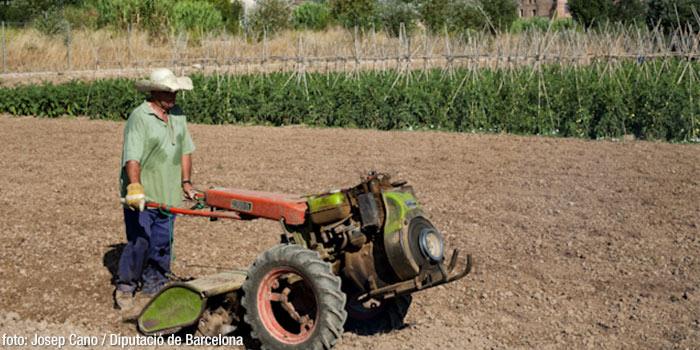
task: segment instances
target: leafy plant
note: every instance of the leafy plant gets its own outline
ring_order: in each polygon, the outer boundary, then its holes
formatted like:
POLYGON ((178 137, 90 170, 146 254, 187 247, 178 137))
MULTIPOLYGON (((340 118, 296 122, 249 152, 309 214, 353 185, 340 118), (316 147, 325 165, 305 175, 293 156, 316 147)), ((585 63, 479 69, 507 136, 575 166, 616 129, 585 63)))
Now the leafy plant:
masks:
POLYGON ((697 22, 693 13, 693 7, 696 11, 700 11, 700 0, 648 0, 648 12, 647 21, 649 26, 653 27, 659 22, 668 31, 679 26, 684 27, 690 24, 697 29, 697 22))
MULTIPOLYGON (((271 125, 303 124, 321 126, 362 128, 448 130, 462 132, 491 132, 600 139, 632 134, 645 139, 680 141, 695 139, 700 132, 697 103, 700 99, 700 90, 687 71, 700 69, 700 63, 675 59, 642 62, 626 61, 611 69, 604 63, 587 66, 546 65, 505 69, 455 69, 452 76, 439 69, 403 73, 393 70, 360 72, 352 77, 343 72, 307 73, 306 83, 295 83, 295 73, 279 73, 220 76, 193 75, 194 90, 180 94, 178 102, 188 114, 189 122, 213 124, 233 123, 271 125)), ((135 90, 131 79, 106 79, 88 82, 0 87, 0 112, 18 115, 31 115, 54 118, 63 115, 88 115, 93 118, 121 120, 147 96, 135 90)))
POLYGON ((587 28, 594 24, 609 22, 613 17, 613 2, 609 0, 569 0, 568 4, 573 18, 587 28))
POLYGON ((86 4, 82 6, 69 6, 63 9, 62 13, 63 17, 67 22, 71 24, 71 28, 85 28, 94 30, 98 28, 98 20, 99 14, 95 8, 90 5, 86 4))
POLYGON ((356 27, 365 28, 369 28, 375 21, 376 2, 372 0, 330 0, 332 15, 340 24, 347 28, 352 28, 356 27))
POLYGON ((415 29, 419 15, 418 11, 415 5, 409 1, 399 0, 388 0, 380 2, 377 8, 377 21, 386 29, 390 36, 399 36, 401 24, 404 24, 406 32, 409 33, 415 29))
POLYGON ((508 29, 511 25, 518 17, 518 3, 513 0, 481 0, 480 3, 484 11, 488 16, 492 25, 497 29, 508 29))
POLYGON ((302 3, 293 10, 293 17, 294 27, 300 29, 325 30, 328 26, 331 20, 331 7, 326 3, 320 3, 307 1, 302 3))
POLYGON ((289 0, 255 0, 255 6, 249 16, 249 24, 251 29, 256 32, 260 33, 266 30, 271 33, 274 33, 278 31, 289 27, 292 14, 291 4, 289 0))
POLYGON ((441 32, 447 23, 448 12, 449 8, 450 0, 420 0, 418 3, 418 7, 422 22, 432 33, 441 32))
POLYGON ((67 22, 63 18, 60 11, 56 10, 52 10, 48 11, 45 11, 41 16, 36 18, 32 23, 32 27, 33 27, 41 32, 45 35, 49 36, 53 36, 61 33, 65 33, 66 27, 67 22))
POLYGON ((240 27, 240 22, 243 18, 244 10, 241 0, 207 0, 220 12, 222 20, 226 28, 233 33, 237 33, 240 27))
POLYGON ((619 0, 615 2, 613 12, 613 18, 617 21, 625 23, 637 23, 642 24, 645 22, 647 14, 647 6, 646 2, 635 0, 619 0))
POLYGON ((479 8, 480 4, 478 2, 466 0, 456 0, 450 4, 448 10, 449 16, 447 20, 448 28, 452 31, 463 31, 469 29, 482 29, 487 25, 487 21, 481 10, 479 8))
POLYGON ((574 23, 572 19, 568 18, 563 18, 551 20, 541 17, 531 17, 533 18, 519 19, 512 23, 511 28, 511 32, 518 33, 528 30, 537 30, 543 32, 548 30, 555 32, 572 29, 574 28, 574 23))
POLYGON ((223 23, 221 14, 211 3, 204 1, 179 1, 172 6, 171 15, 171 24, 177 30, 184 29, 190 32, 191 36, 197 40, 200 32, 209 32, 223 28, 223 23))
POLYGON ((513 22, 511 26, 511 31, 515 33, 519 33, 523 31, 531 30, 546 31, 550 26, 550 21, 544 18, 535 16, 531 18, 523 19, 519 19, 513 22))
POLYGON ((149 33, 157 37, 161 37, 168 33, 170 22, 170 10, 173 5, 171 1, 165 0, 95 0, 93 4, 99 15, 97 23, 99 27, 110 26, 125 30, 128 24, 137 25, 149 31, 149 33))

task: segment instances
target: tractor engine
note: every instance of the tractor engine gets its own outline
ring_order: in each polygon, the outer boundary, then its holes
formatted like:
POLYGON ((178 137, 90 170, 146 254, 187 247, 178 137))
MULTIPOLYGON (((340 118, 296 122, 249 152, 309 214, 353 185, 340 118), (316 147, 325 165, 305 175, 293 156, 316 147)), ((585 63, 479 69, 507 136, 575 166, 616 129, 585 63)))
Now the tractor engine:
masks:
POLYGON ((388 175, 372 172, 358 185, 348 189, 333 191, 312 197, 308 201, 309 222, 304 226, 286 227, 286 238, 292 243, 303 245, 312 250, 316 250, 324 260, 331 262, 335 274, 341 277, 343 290, 348 297, 348 323, 345 327, 363 333, 373 333, 398 326, 390 323, 396 319, 402 320, 411 302, 410 293, 425 288, 434 282, 445 278, 441 263, 444 259, 444 246, 442 236, 426 217, 414 194, 413 188, 404 181, 392 182, 388 175))

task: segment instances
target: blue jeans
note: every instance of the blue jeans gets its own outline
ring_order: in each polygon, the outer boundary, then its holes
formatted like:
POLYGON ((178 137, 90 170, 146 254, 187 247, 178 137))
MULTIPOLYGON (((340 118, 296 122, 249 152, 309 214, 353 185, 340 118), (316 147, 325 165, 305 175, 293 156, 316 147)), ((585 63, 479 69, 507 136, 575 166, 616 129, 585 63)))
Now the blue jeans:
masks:
POLYGON ((124 207, 124 217, 126 229, 127 243, 121 255, 118 266, 117 289, 126 292, 133 292, 137 287, 139 281, 143 281, 142 290, 146 293, 155 293, 161 289, 167 281, 165 274, 170 272, 171 245, 170 226, 175 219, 174 215, 169 217, 157 210, 133 211, 124 207))

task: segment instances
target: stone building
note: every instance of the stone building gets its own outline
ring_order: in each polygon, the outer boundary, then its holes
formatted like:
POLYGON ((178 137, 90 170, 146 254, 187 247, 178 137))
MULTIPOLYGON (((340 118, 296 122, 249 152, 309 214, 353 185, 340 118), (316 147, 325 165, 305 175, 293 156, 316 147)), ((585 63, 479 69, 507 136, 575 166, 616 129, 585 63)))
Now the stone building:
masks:
POLYGON ((518 12, 520 18, 531 18, 536 16, 543 17, 570 18, 571 14, 568 8, 568 0, 518 0, 519 4, 518 12))

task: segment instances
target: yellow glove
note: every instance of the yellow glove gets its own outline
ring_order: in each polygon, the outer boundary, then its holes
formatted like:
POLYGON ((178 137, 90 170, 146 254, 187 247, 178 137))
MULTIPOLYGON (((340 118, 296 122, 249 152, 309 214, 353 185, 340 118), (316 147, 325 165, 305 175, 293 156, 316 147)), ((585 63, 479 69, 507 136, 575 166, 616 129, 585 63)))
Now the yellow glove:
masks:
POLYGON ((144 189, 142 185, 138 183, 132 183, 127 186, 127 193, 125 199, 125 203, 130 209, 135 210, 143 211, 145 208, 145 198, 144 189))

